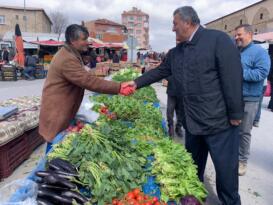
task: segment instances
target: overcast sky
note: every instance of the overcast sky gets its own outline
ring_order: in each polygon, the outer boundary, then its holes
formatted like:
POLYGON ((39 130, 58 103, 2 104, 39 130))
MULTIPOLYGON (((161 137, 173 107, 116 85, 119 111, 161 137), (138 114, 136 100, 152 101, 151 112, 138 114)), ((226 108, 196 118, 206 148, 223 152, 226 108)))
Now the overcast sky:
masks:
MULTIPOLYGON (((175 9, 181 6, 190 5, 196 9, 203 24, 234 11, 235 11, 258 1, 259 0, 163 0, 88 0, 26 0, 26 5, 29 7, 40 7, 45 9, 47 13, 57 10, 62 12, 67 15, 71 23, 79 23, 83 20, 93 20, 99 18, 106 18, 117 22, 121 22, 121 14, 124 10, 128 10, 135 6, 150 15, 150 43, 153 49, 159 51, 167 50, 175 45, 175 37, 172 31, 172 14, 175 9)), ((0 0, 0 5, 24 6, 24 0, 0 0)))

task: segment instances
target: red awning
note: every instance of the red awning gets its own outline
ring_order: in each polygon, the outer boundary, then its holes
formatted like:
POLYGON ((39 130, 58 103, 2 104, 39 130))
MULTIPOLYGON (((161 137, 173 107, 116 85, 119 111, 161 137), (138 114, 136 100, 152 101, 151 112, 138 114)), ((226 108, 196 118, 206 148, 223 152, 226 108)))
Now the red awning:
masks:
POLYGON ((44 46, 61 46, 65 43, 62 41, 48 40, 44 41, 31 41, 30 43, 36 44, 44 46))
POLYGON ((123 48, 124 46, 124 44, 122 43, 105 43, 105 47, 110 48, 123 48))
POLYGON ((101 44, 96 42, 92 42, 91 44, 90 42, 90 46, 93 48, 100 48, 105 47, 105 44, 101 44))

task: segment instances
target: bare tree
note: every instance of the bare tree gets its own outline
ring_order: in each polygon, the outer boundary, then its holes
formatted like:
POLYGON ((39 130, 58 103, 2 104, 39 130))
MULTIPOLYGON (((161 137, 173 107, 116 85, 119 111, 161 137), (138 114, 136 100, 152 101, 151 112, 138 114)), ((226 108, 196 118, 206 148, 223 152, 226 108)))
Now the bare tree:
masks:
POLYGON ((52 31, 57 34, 58 34, 58 41, 60 37, 60 36, 65 30, 68 25, 69 21, 68 23, 68 17, 66 16, 62 13, 58 11, 54 11, 50 13, 50 18, 53 24, 52 27, 52 31))

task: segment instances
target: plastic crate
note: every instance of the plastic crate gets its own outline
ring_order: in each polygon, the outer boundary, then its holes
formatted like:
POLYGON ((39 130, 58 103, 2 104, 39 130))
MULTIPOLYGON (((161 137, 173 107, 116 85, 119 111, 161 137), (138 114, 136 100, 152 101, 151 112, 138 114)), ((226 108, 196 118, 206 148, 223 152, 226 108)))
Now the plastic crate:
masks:
POLYGON ((28 158, 29 154, 29 152, 27 148, 27 138, 25 134, 24 134, 15 139, 0 147, 0 179, 5 178, 11 175, 15 168, 28 158))
POLYGON ((46 78, 47 74, 48 71, 46 70, 35 70, 35 74, 34 75, 36 79, 42 79, 46 78))
POLYGON ((2 71, 2 80, 5 81, 17 81, 17 76, 16 67, 12 65, 6 64, 8 65, 3 65, 1 69, 2 71))

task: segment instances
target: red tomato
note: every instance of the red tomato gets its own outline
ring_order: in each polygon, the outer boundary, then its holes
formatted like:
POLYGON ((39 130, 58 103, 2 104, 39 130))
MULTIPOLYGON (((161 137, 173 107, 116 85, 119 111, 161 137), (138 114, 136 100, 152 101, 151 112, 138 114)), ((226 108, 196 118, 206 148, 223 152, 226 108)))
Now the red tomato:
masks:
POLYGON ((141 193, 140 189, 137 188, 133 190, 134 195, 136 196, 140 194, 141 193))
POLYGON ((139 194, 136 198, 137 201, 140 202, 144 201, 144 196, 140 195, 139 194))
POLYGON ((153 204, 155 205, 160 205, 162 204, 158 201, 153 204))
POLYGON ((149 197, 146 195, 144 195, 144 199, 147 200, 149 197))
POLYGON ((134 193, 132 192, 128 192, 126 198, 126 199, 130 200, 135 199, 134 193))
POLYGON ((113 205, 118 205, 119 201, 117 199, 113 199, 112 202, 113 205))
POLYGON ((73 127, 71 131, 74 132, 78 132, 79 131, 77 127, 73 127))
POLYGON ((153 197, 152 202, 153 200, 153 204, 154 203, 158 202, 158 198, 157 197, 153 197))

